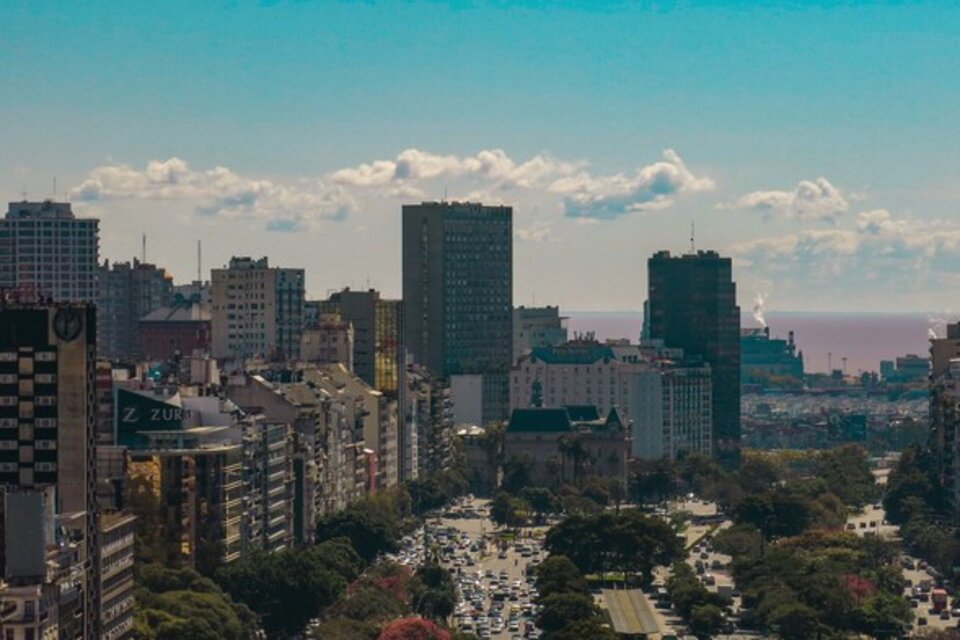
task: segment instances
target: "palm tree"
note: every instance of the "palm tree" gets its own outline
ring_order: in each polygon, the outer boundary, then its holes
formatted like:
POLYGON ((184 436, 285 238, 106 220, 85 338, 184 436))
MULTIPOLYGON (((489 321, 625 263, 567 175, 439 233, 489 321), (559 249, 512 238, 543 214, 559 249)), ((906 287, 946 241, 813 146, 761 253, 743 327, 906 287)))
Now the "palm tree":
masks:
POLYGON ((560 458, 552 454, 546 461, 545 465, 548 473, 553 480, 554 488, 553 486, 554 491, 559 491, 561 484, 561 473, 563 469, 563 465, 560 458))
POLYGON ((568 456, 572 459, 573 465, 573 477, 575 485, 580 488, 584 463, 588 457, 587 452, 583 445, 582 433, 574 432, 561 436, 559 443, 560 450, 564 457, 568 456))

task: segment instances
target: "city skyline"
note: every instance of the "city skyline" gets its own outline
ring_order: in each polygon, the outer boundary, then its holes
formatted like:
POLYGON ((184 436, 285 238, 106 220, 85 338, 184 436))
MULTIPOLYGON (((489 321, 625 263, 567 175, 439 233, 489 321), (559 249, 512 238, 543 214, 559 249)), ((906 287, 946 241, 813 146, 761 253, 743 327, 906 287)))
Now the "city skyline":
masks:
POLYGON ((276 3, 128 11, 103 4, 53 9, 12 2, 0 10, 11 37, 0 45, 0 79, 12 94, 29 97, 0 105, 0 190, 9 201, 57 196, 71 200, 79 215, 101 217, 101 259, 126 260, 139 255, 141 233, 148 234, 147 260, 169 269, 179 283, 196 277, 195 240, 203 240, 204 275, 236 255, 267 256, 278 266, 304 267, 309 298, 343 287, 376 287, 388 297, 400 296, 400 205, 445 198, 511 205, 515 212, 515 304, 558 304, 566 310, 638 310, 643 298, 646 259, 659 249, 684 251, 694 222, 697 246, 733 256, 741 308, 763 293, 769 309, 831 311, 951 310, 941 293, 958 281, 960 226, 953 211, 954 113, 960 90, 951 73, 960 10, 945 3, 817 3, 724 7, 709 3, 639 7, 624 2, 571 10, 559 3, 518 3, 506 8, 482 3, 276 3))

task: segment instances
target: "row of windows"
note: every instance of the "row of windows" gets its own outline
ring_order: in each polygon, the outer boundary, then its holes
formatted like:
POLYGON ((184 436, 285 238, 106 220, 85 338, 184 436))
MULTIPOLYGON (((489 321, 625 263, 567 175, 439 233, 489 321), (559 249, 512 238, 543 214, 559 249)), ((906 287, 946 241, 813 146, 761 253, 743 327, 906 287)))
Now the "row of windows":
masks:
MULTIPOLYGON (((57 464, 50 462, 38 462, 33 464, 33 469, 38 472, 55 472, 57 469, 57 464)), ((19 464, 14 462, 7 462, 3 463, 0 463, 0 472, 13 473, 17 472, 19 469, 19 464)))
MULTIPOLYGON (((33 355, 33 359, 40 362, 45 362, 56 361, 56 351, 36 351, 33 355)), ((19 358, 19 354, 16 352, 0 352, 0 362, 16 362, 19 358)), ((27 355, 25 359, 30 358, 27 355)))

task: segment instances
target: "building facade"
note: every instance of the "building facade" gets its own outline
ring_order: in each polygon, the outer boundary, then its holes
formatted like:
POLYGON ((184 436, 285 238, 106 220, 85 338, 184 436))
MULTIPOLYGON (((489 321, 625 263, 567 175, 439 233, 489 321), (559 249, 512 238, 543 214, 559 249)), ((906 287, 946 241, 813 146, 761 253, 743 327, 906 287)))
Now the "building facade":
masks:
POLYGON ((601 344, 589 339, 581 339, 551 347, 538 347, 520 358, 511 373, 511 409, 540 406, 550 408, 587 405, 596 407, 601 414, 617 409, 631 430, 631 456, 644 459, 675 458, 685 452, 712 453, 710 409, 711 395, 710 369, 701 362, 687 360, 679 350, 662 351, 656 347, 625 344, 601 344))
POLYGON ((243 466, 246 501, 242 534, 242 542, 245 553, 256 551, 277 552, 292 545, 292 512, 290 500, 293 476, 292 469, 292 445, 291 428, 288 424, 267 421, 262 415, 245 417, 241 424, 244 454, 243 466))
POLYGON ((932 452, 940 480, 952 502, 955 521, 960 521, 960 436, 960 379, 960 359, 953 359, 942 374, 932 379, 930 384, 929 409, 930 432, 928 444, 932 452))
POLYGON ((302 372, 303 381, 326 392, 345 409, 347 421, 353 424, 361 431, 365 448, 373 452, 376 458, 376 477, 371 480, 371 485, 377 489, 389 488, 397 485, 400 477, 399 460, 399 442, 397 412, 397 402, 369 385, 341 364, 333 364, 305 368, 302 372))
POLYGON ((10 202, 6 217, 0 221, 0 291, 17 291, 21 300, 51 299, 55 301, 97 303, 97 274, 99 250, 99 220, 91 218, 76 218, 69 203, 48 201, 39 202, 10 202))
POLYGON ((554 306, 538 307, 527 307, 521 306, 513 308, 513 351, 512 360, 514 364, 521 356, 537 347, 545 347, 563 344, 568 341, 568 332, 566 322, 567 318, 560 316, 558 307, 554 306))
POLYGON ((118 640, 131 637, 133 629, 135 601, 134 596, 134 544, 136 517, 131 514, 123 512, 102 513, 100 524, 100 547, 99 552, 101 605, 100 616, 100 640, 118 640))
POLYGON ((403 421, 408 435, 402 440, 411 446, 403 456, 406 477, 411 478, 430 475, 448 469, 453 460, 453 406, 450 388, 442 378, 432 375, 425 368, 413 364, 407 368, 407 387, 405 416, 403 421))
POLYGON ((404 205, 402 212, 402 278, 406 345, 414 360, 437 375, 478 374, 483 375, 483 418, 484 422, 506 419, 509 400, 509 372, 512 356, 512 208, 507 206, 485 206, 477 203, 425 202, 419 205, 404 205))
POLYGON ((363 425, 350 419, 347 405, 321 386, 307 382, 294 371, 280 376, 266 370, 262 375, 234 376, 226 389, 231 401, 249 413, 262 414, 269 422, 289 424, 292 428, 292 481, 291 486, 292 534, 295 545, 311 545, 315 536, 315 524, 320 517, 344 509, 347 504, 365 494, 370 484, 363 425))
POLYGON ((308 302, 308 307, 314 308, 308 315, 320 318, 324 314, 335 314, 353 327, 353 371, 370 386, 395 398, 402 388, 402 374, 406 356, 404 343, 402 301, 381 298, 380 293, 373 289, 365 291, 354 291, 347 288, 331 295, 328 300, 308 302))
MULTIPOLYGON (((300 359, 304 362, 322 364, 343 363, 349 371, 354 371, 354 330, 351 323, 342 319, 340 314, 320 313, 307 320, 301 339, 300 359)), ((311 304, 308 300, 306 308, 310 310, 311 304)))
POLYGON ((226 268, 213 269, 211 273, 212 325, 212 349, 214 357, 241 360, 258 357, 274 360, 296 360, 299 356, 300 340, 304 322, 304 269, 271 268, 266 257, 256 260, 246 257, 233 257, 226 268))
POLYGON ((98 268, 99 290, 97 307, 98 319, 98 351, 101 357, 112 359, 138 359, 142 353, 140 341, 140 322, 143 317, 171 302, 173 286, 172 277, 166 271, 151 264, 143 263, 134 258, 132 262, 110 263, 106 261, 98 268))
POLYGON ((712 399, 713 439, 715 455, 727 464, 738 464, 740 444, 740 311, 736 301, 736 286, 732 278, 732 261, 712 251, 705 251, 673 257, 665 250, 653 255, 648 261, 648 296, 644 321, 646 335, 655 340, 662 340, 667 347, 682 349, 689 356, 701 357, 710 367, 712 378, 712 399))
POLYGON ((790 330, 787 340, 770 337, 770 328, 764 327, 741 330, 740 346, 741 350, 741 384, 759 384, 769 386, 776 386, 784 384, 802 384, 804 377, 804 365, 802 351, 798 352, 794 340, 794 333, 790 330))
POLYGON ((196 297, 186 298, 176 294, 169 304, 156 309, 140 318, 139 326, 140 359, 150 362, 168 361, 177 356, 189 356, 197 352, 208 353, 211 346, 211 315, 208 307, 204 306, 196 297))
POLYGON ((610 411, 605 418, 594 407, 581 407, 527 408, 513 410, 504 437, 504 457, 506 461, 515 457, 530 456, 533 462, 532 484, 559 488, 565 483, 579 484, 588 476, 625 479, 631 447, 629 430, 625 421, 616 410, 610 411))
POLYGON ((10 304, 0 300, 0 487, 9 490, 39 491, 56 489, 49 508, 69 537, 68 545, 76 551, 76 561, 82 569, 70 589, 75 595, 82 627, 76 637, 97 638, 99 626, 99 601, 96 461, 97 409, 95 382, 96 372, 96 313, 93 305, 73 304, 10 304))
POLYGON ((219 428, 200 428, 150 432, 146 448, 128 451, 127 504, 142 523, 143 543, 160 555, 164 564, 190 566, 207 575, 217 567, 240 558, 242 552, 241 533, 245 494, 242 469, 243 453, 241 445, 220 441, 219 428))

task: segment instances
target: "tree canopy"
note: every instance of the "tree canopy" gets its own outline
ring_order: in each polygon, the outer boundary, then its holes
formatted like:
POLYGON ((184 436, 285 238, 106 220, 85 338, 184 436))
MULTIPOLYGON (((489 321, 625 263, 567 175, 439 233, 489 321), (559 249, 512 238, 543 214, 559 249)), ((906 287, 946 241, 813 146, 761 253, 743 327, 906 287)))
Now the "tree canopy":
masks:
POLYGON ((590 515, 578 515, 570 516, 547 532, 545 546, 550 553, 567 556, 583 573, 621 572, 640 574, 645 583, 651 581, 653 568, 658 565, 668 565, 683 552, 682 546, 671 526, 659 518, 651 517, 634 510, 624 510, 619 513, 605 511, 590 515))
POLYGON ((256 615, 244 605, 235 603, 211 580, 190 569, 171 569, 156 565, 147 565, 138 569, 136 577, 137 587, 136 594, 137 606, 133 636, 134 640, 245 640, 255 634, 258 624, 256 615))
POLYGON ((298 634, 310 619, 317 616, 338 598, 349 582, 356 579, 363 563, 346 538, 338 538, 304 549, 293 549, 271 554, 259 553, 222 567, 216 574, 216 581, 237 600, 247 605, 261 616, 265 629, 271 637, 283 638, 298 634))

